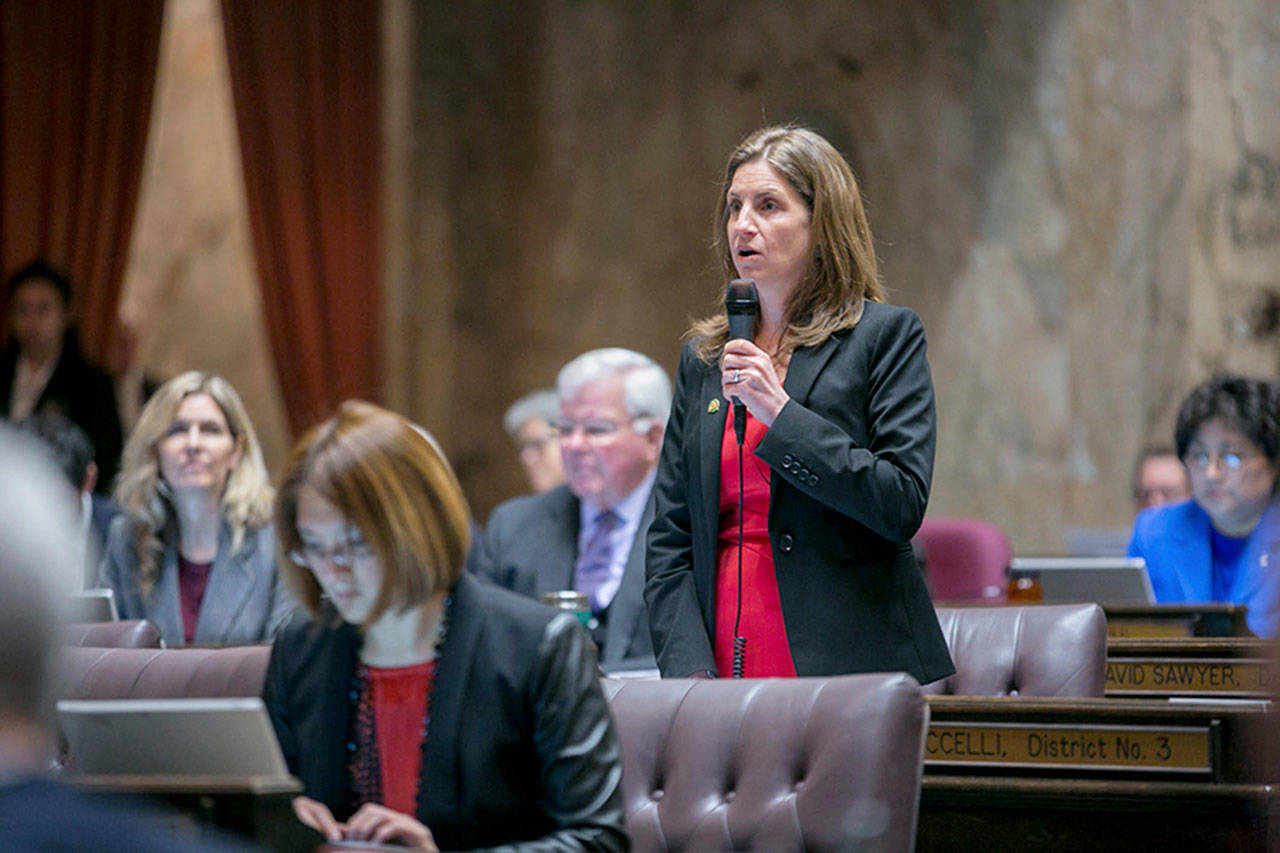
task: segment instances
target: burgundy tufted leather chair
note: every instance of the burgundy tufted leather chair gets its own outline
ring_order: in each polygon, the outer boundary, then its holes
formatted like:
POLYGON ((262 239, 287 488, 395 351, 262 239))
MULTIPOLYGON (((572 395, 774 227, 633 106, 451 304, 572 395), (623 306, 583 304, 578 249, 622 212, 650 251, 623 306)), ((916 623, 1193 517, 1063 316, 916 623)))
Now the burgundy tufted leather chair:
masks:
POLYGON ((143 648, 158 649, 163 647, 162 633, 156 625, 148 620, 124 620, 120 621, 67 624, 63 630, 63 641, 64 645, 110 648, 143 648))
POLYGON ((219 648, 140 649, 68 647, 61 650, 54 670, 60 678, 58 699, 81 699, 248 697, 261 695, 271 648, 268 644, 219 648))
POLYGON ((928 710, 917 682, 902 673, 790 679, 628 681, 603 679, 622 744, 624 801, 628 828, 635 851, 802 850, 909 851, 914 840, 928 710))
POLYGON ((1012 556, 1011 544, 1003 531, 991 522, 970 518, 939 518, 925 518, 915 538, 925 553, 925 569, 933 599, 939 602, 965 602, 978 601, 1001 604, 1006 599, 1007 581, 1006 572, 1012 556))
POLYGON ((1047 697, 1100 697, 1104 696, 1107 638, 1105 614, 1096 603, 1046 606, 937 608, 937 614, 957 672, 952 676, 924 686, 926 693, 989 696, 1013 695, 1047 697))

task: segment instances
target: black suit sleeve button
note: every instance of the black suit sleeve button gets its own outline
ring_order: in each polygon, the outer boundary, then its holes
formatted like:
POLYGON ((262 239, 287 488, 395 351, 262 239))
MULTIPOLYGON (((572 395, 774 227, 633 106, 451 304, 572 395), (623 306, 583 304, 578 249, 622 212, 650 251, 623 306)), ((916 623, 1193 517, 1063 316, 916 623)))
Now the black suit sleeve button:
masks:
POLYGON ((792 551, 794 544, 794 538, 789 534, 782 534, 778 540, 779 549, 784 553, 789 553, 792 551))
POLYGON ((783 458, 783 468, 789 468, 793 462, 793 458, 790 454, 786 454, 783 458))
POLYGON ((812 486, 816 486, 820 482, 818 475, 814 474, 808 478, 808 485, 812 486))

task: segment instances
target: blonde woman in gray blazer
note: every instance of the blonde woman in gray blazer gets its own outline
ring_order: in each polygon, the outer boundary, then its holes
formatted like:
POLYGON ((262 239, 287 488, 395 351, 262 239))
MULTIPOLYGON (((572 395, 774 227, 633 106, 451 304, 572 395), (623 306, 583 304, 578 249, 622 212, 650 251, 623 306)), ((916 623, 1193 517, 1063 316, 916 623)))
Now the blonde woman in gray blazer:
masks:
POLYGON ((101 572, 101 584, 114 590, 122 619, 147 618, 159 625, 167 645, 200 644, 244 644, 270 642, 295 606, 276 571, 274 533, 270 520, 274 495, 253 427, 235 390, 219 376, 193 371, 166 382, 146 405, 125 447, 122 469, 113 494, 125 512, 111 524, 101 572))

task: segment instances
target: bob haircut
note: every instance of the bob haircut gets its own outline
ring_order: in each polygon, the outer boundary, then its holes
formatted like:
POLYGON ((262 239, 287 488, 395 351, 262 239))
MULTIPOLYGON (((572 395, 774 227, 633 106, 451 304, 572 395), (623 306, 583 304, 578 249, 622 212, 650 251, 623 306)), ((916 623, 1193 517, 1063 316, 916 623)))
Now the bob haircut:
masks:
POLYGON ((173 513, 170 491, 160 472, 157 445, 168 429, 184 399, 192 394, 207 394, 216 402, 225 417, 230 433, 240 450, 240 458, 227 476, 220 502, 221 516, 232 532, 232 550, 239 550, 247 529, 265 524, 270 520, 273 492, 257 436, 241 399, 231 384, 219 376, 199 371, 188 371, 169 380, 158 389, 143 408, 123 450, 121 472, 116 479, 114 497, 137 526, 140 588, 147 594, 158 578, 164 547, 159 535, 173 513))
MULTIPOLYGON (((873 241, 857 183, 846 160, 824 137, 806 128, 789 125, 761 128, 745 138, 730 155, 716 206, 714 239, 723 272, 728 280, 738 277, 726 231, 729 216, 728 193, 737 169, 747 162, 762 161, 781 174, 804 201, 811 214, 809 238, 811 251, 801 280, 791 296, 785 314, 786 327, 777 357, 798 347, 818 345, 836 332, 853 328, 861 317, 864 300, 886 301, 879 281, 873 241)), ((722 312, 693 324, 686 337, 696 339, 695 350, 704 363, 715 363, 728 339, 727 316, 722 312)))
POLYGON ((1185 460, 1189 447, 1203 423, 1216 418, 1242 434, 1260 449, 1268 461, 1274 464, 1280 459, 1280 386, 1270 381, 1229 374, 1219 374, 1194 388, 1180 406, 1175 425, 1175 440, 1178 457, 1185 460))
POLYGON ((460 485, 441 448, 430 434, 398 415, 367 402, 351 400, 341 404, 334 416, 310 430, 293 448, 278 495, 275 512, 277 541, 282 555, 282 572, 302 603, 313 616, 321 616, 321 587, 310 570, 286 556, 303 546, 297 528, 298 495, 303 488, 313 489, 342 512, 372 547, 383 569, 382 587, 366 621, 374 622, 390 608, 407 609, 424 603, 434 593, 451 587, 459 576, 470 544, 470 512, 460 485))

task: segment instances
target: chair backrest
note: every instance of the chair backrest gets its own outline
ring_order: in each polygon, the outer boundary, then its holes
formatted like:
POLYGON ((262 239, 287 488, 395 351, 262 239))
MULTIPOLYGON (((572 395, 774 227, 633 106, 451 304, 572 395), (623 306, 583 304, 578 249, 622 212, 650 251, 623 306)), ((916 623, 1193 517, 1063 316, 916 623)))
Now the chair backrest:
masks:
POLYGON ((164 646, 161 630, 153 623, 146 619, 105 622, 75 623, 66 626, 63 631, 63 645, 108 648, 143 648, 158 649, 164 646))
POLYGON ((902 673, 821 678, 740 680, 603 680, 621 740, 626 824, 636 851, 799 850, 907 851, 913 849, 928 709, 917 682, 902 673))
POLYGON ((1012 695, 1048 697, 1100 697, 1104 696, 1107 647, 1106 617, 1097 603, 1072 605, 938 608, 936 612, 957 671, 953 676, 924 686, 926 693, 989 696, 1012 695))
POLYGON ((191 698, 260 696, 262 692, 271 647, 266 645, 216 648, 139 649, 68 647, 61 650, 55 671, 59 679, 57 699, 191 698))
POLYGON ((984 601, 996 603, 1005 601, 1007 585, 1006 571, 1013 554, 1008 537, 998 526, 984 520, 968 518, 925 518, 915 538, 925 551, 925 569, 933 599, 940 602, 984 601))

